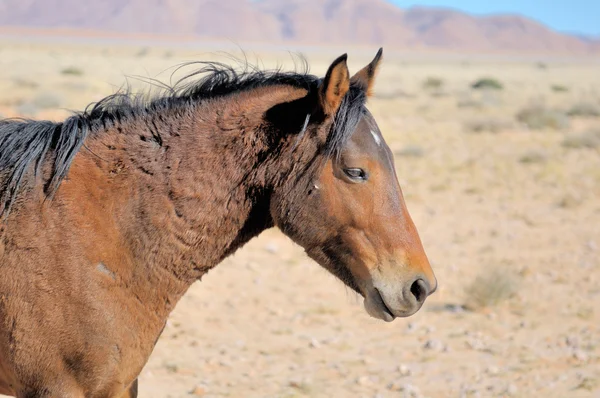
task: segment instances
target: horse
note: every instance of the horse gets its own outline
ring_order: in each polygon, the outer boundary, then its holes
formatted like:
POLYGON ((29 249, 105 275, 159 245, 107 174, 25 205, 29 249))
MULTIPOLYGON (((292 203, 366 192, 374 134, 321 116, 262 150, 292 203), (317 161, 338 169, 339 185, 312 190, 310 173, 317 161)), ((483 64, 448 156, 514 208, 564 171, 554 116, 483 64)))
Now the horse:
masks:
POLYGON ((140 375, 175 305, 193 283, 265 229, 276 227, 304 249, 307 255, 363 298, 367 314, 385 321, 414 314, 438 285, 402 195, 391 153, 374 118, 366 107, 383 54, 380 48, 373 61, 350 77, 346 53, 331 63, 323 79, 306 72, 233 68, 221 63, 202 63, 199 71, 149 97, 120 91, 59 122, 16 119, 0 120, 0 393, 20 397, 136 397, 140 375))

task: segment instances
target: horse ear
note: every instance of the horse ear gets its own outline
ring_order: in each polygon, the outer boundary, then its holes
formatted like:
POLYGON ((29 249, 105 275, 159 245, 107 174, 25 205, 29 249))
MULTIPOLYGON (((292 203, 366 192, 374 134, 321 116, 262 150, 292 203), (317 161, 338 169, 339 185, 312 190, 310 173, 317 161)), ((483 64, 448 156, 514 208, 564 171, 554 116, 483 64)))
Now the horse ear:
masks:
POLYGON ((349 71, 347 65, 347 54, 343 54, 334 61, 329 68, 325 77, 319 88, 319 98, 320 104, 325 115, 334 115, 337 111, 343 99, 350 87, 349 71))
POLYGON ((368 97, 372 95, 374 83, 374 78, 377 72, 382 56, 383 49, 380 48, 375 57, 369 64, 355 74, 351 79, 351 83, 361 86, 366 92, 368 97))

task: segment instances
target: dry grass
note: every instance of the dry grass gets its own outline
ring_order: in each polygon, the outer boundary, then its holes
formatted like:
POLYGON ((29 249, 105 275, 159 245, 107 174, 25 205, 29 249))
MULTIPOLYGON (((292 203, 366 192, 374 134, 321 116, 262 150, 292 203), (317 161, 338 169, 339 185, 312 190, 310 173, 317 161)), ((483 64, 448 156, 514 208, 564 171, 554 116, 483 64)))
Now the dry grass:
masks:
POLYGON ((423 83, 422 87, 427 90, 439 90, 443 88, 444 84, 444 83, 443 79, 436 77, 428 77, 423 83))
POLYGON ((82 76, 84 73, 82 69, 75 67, 68 67, 63 69, 62 68, 61 73, 62 75, 75 76, 82 76))
POLYGON ((421 146, 412 144, 414 145, 407 145, 400 149, 394 151, 394 155, 404 157, 422 157, 425 155, 425 151, 421 146))
POLYGON ((551 86, 551 90, 556 93, 565 93, 570 91, 568 87, 567 86, 555 84, 551 86))
POLYGON ((576 149, 585 148, 600 148, 600 130, 590 130, 588 131, 572 135, 565 137, 562 143, 563 147, 576 149))
POLYGON ((494 78, 490 78, 489 77, 485 78, 481 78, 470 85, 474 89, 501 90, 504 88, 502 83, 498 80, 494 78))
POLYGON ((481 117, 476 119, 468 121, 464 125, 467 132, 472 132, 476 133, 487 132, 496 133, 510 129, 514 127, 514 121, 505 118, 497 117, 481 117))
POLYGON ((543 163, 547 161, 548 157, 547 153, 541 151, 536 149, 533 149, 528 151, 519 157, 519 162, 525 164, 543 163))
POLYGON ((593 102, 579 102, 572 106, 570 110, 566 113, 570 116, 577 117, 600 117, 600 104, 593 102))
POLYGON ((515 295, 519 287, 519 281, 515 275, 508 271, 495 268, 488 269, 476 276, 472 283, 465 290, 466 294, 465 307, 471 310, 477 310, 498 305, 502 302, 509 299, 515 295))
POLYGON ((562 130, 568 127, 570 122, 567 114, 559 110, 549 108, 539 105, 535 106, 527 107, 518 112, 516 116, 516 119, 530 129, 535 130, 551 129, 558 130, 562 130))

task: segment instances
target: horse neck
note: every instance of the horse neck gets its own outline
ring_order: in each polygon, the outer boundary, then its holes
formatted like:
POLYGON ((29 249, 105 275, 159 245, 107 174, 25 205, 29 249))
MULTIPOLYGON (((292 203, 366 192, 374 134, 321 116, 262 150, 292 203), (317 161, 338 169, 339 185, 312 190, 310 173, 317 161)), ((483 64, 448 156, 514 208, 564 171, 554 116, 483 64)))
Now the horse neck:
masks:
POLYGON ((121 209, 119 229, 131 253, 131 257, 141 273, 170 274, 184 287, 180 294, 192 283, 253 237, 273 225, 269 210, 270 195, 277 179, 291 167, 293 162, 272 149, 287 145, 278 141, 283 138, 271 136, 261 128, 261 117, 271 104, 293 94, 289 92, 265 93, 259 99, 249 98, 250 94, 214 100, 206 104, 141 117, 127 125, 112 129, 95 140, 90 150, 97 155, 95 162, 101 164, 105 175, 118 179, 114 174, 123 175, 121 186, 129 192, 127 203, 121 209), (112 159, 106 163, 99 159, 112 159))

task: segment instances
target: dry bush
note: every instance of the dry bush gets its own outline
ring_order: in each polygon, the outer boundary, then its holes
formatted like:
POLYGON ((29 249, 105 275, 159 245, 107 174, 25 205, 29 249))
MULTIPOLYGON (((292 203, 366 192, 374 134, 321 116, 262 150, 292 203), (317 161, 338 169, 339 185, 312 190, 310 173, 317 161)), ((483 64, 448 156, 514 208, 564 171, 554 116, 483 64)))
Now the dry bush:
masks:
POLYGON ((487 77, 488 78, 482 78, 472 83, 471 87, 474 89, 501 90, 502 90, 503 86, 501 82, 496 79, 487 77))
POLYGON ((596 103, 588 102, 581 102, 574 105, 567 113, 569 116, 580 117, 600 117, 600 104, 596 103))
POLYGON ((149 54, 150 50, 148 47, 142 47, 135 55, 136 57, 141 58, 146 56, 149 54))
POLYGON ((570 148, 578 149, 583 148, 600 148, 600 130, 591 130, 585 132, 565 137, 562 143, 563 147, 570 148))
POLYGON ((516 116, 516 119, 531 129, 537 130, 546 129, 552 129, 559 130, 567 128, 569 125, 569 118, 567 114, 561 111, 547 108, 543 106, 533 106, 522 109, 516 116))
POLYGON ((469 286, 465 289, 466 297, 464 307, 470 310, 476 310, 497 305, 502 302, 514 296, 519 289, 520 281, 516 275, 506 270, 502 270, 495 268, 486 270, 478 275, 469 286))
POLYGON ((484 118, 480 118, 472 120, 465 122, 464 127, 467 132, 475 132, 473 133, 488 132, 495 133, 503 131, 514 128, 514 121, 500 118, 489 117, 484 118))
POLYGON ((519 158, 519 162, 522 163, 526 164, 543 163, 547 161, 548 155, 545 153, 538 150, 532 150, 525 153, 519 158))
POLYGON ((424 89, 429 90, 439 90, 443 87, 444 83, 444 82, 441 78, 435 77, 428 77, 423 83, 422 85, 424 89))
POLYGON ((554 92, 561 93, 568 92, 569 90, 570 89, 566 86, 556 84, 551 86, 551 90, 554 92))
POLYGON ((19 88, 23 88, 34 89, 39 87, 39 85, 37 82, 22 78, 18 77, 12 79, 14 85, 18 87, 19 88))
POLYGON ((82 76, 84 73, 82 69, 75 67, 68 67, 61 70, 61 74, 65 75, 74 76, 82 76))
POLYGON ((395 156, 410 157, 423 157, 425 153, 424 149, 420 146, 416 145, 406 145, 406 146, 400 149, 394 151, 395 156))
POLYGON ((415 98, 416 96, 412 94, 410 94, 402 90, 395 90, 393 91, 375 91, 373 97, 379 99, 391 100, 403 98, 415 98))
POLYGON ((37 114, 39 110, 34 104, 30 103, 24 103, 16 107, 16 110, 19 115, 27 117, 35 117, 37 114))
POLYGON ((61 98, 55 94, 48 92, 42 92, 33 99, 32 104, 38 108, 45 109, 54 108, 58 108, 61 104, 61 98))

